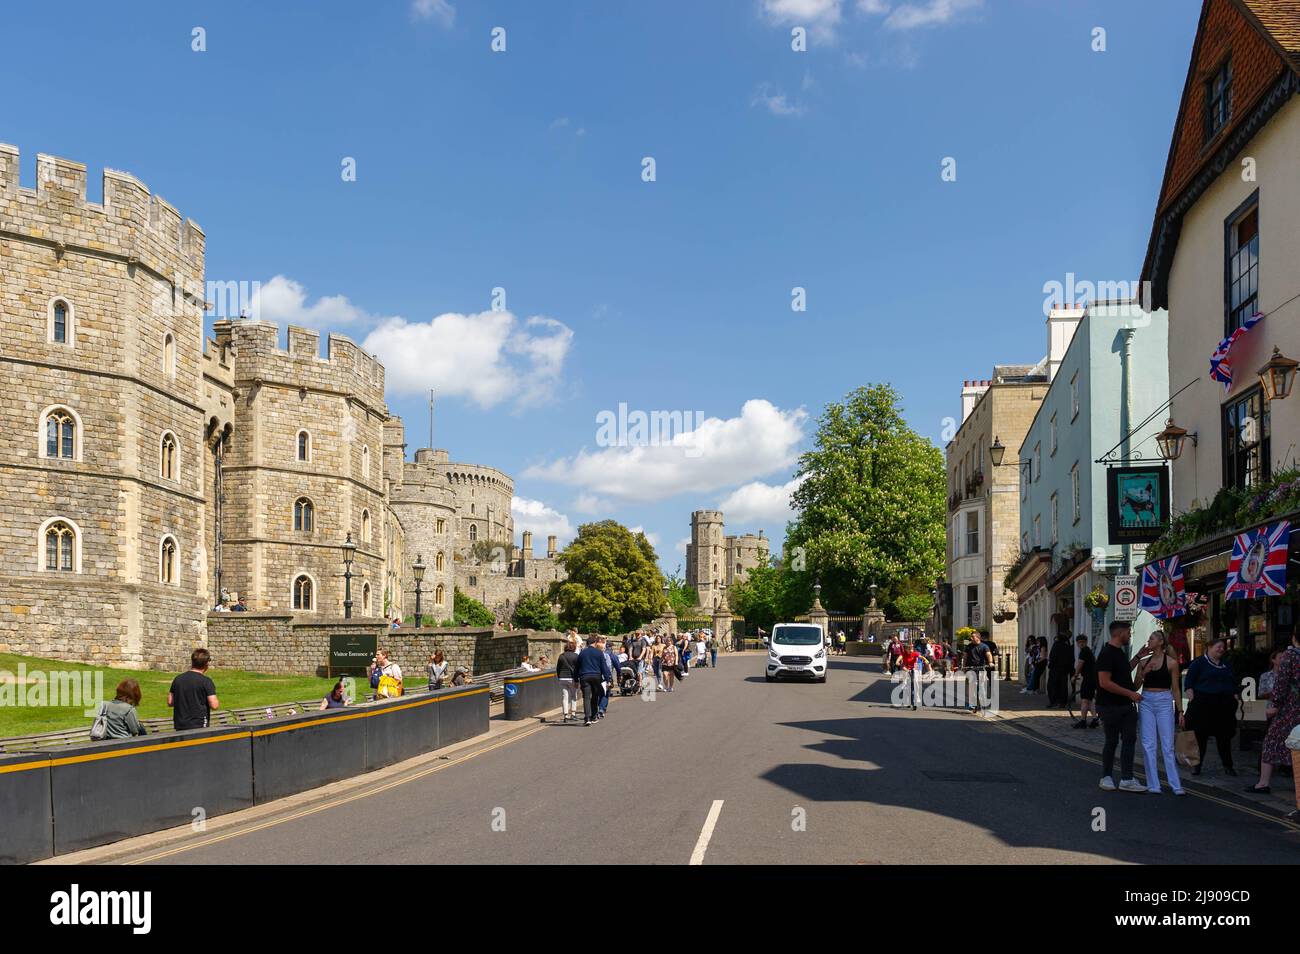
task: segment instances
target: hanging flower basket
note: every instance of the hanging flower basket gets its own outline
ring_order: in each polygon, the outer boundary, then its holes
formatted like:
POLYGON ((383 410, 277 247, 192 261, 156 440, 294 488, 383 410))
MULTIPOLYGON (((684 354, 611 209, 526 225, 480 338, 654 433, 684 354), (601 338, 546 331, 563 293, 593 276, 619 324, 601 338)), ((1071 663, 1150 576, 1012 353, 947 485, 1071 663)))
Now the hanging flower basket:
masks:
POLYGON ((1110 600, 1110 596, 1099 583, 1091 589, 1086 595, 1084 599, 1085 606, 1090 609, 1100 609, 1104 610, 1109 604, 1110 600))

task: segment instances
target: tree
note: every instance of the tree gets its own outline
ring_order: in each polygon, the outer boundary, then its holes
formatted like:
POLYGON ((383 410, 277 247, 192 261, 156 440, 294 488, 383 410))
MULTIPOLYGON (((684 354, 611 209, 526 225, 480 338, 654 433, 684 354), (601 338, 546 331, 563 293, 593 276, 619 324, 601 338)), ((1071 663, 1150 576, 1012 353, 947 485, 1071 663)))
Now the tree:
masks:
POLYGON ((687 616, 698 604, 699 598, 696 590, 686 584, 681 574, 681 568, 680 563, 675 572, 665 579, 668 585, 668 600, 669 604, 678 617, 687 616))
POLYGON ((496 621, 495 616, 485 605, 464 593, 458 588, 454 588, 453 611, 456 624, 460 626, 495 626, 496 621))
POLYGON ((787 529, 787 546, 802 554, 808 568, 823 583, 823 603, 830 607, 855 609, 870 600, 870 583, 878 583, 882 600, 887 603, 920 585, 923 589, 942 571, 945 551, 946 478, 942 451, 910 428, 902 417, 897 394, 888 383, 854 389, 842 403, 828 405, 820 417, 814 447, 800 456, 798 475, 804 479, 791 496, 797 516, 787 529))
POLYGON ((561 605, 561 623, 584 632, 617 633, 635 629, 664 611, 665 603, 662 591, 663 577, 657 565, 657 555, 643 533, 634 533, 614 520, 606 520, 580 526, 577 536, 558 558, 567 572, 567 579, 552 584, 550 597, 561 605))
POLYGON ((516 629, 557 630, 560 623, 545 593, 538 591, 521 594, 515 606, 512 617, 512 624, 516 629))
POLYGON ((769 565, 755 567, 730 585, 727 592, 729 607, 745 619, 747 630, 755 626, 770 631, 773 623, 789 621, 799 615, 807 613, 812 603, 812 579, 808 573, 793 568, 788 560, 774 557, 769 565))

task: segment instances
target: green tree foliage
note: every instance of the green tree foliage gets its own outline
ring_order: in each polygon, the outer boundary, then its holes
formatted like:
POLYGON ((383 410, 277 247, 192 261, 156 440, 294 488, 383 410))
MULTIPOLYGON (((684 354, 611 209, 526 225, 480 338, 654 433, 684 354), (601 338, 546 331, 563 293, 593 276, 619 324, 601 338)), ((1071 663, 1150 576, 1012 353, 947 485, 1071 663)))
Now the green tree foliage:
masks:
POLYGON ((530 592, 521 595, 516 603, 512 618, 512 624, 515 628, 541 630, 557 630, 559 626, 559 619, 553 611, 549 599, 544 592, 530 592))
POLYGON ((828 405, 820 417, 814 448, 801 455, 798 474, 805 478, 791 497, 798 515, 787 530, 787 546, 802 555, 807 567, 823 584, 822 603, 832 609, 855 609, 868 604, 870 583, 879 583, 879 599, 887 604, 907 593, 926 589, 943 569, 945 541, 946 481, 942 451, 905 424, 897 394, 890 385, 881 384, 855 389, 840 403, 828 405))
POLYGON ((580 526, 578 535, 558 558, 566 569, 567 580, 552 584, 551 598, 561 605, 560 622, 583 632, 619 633, 637 628, 660 614, 665 608, 662 574, 658 568, 655 551, 643 533, 634 533, 615 521, 607 520, 580 526))
POLYGON ((696 589, 685 584, 680 564, 674 573, 667 578, 668 589, 668 601, 673 610, 679 617, 688 615, 698 604, 699 598, 696 589))
POLYGON ((485 605, 455 588, 454 592, 453 609, 456 625, 463 626, 494 626, 496 621, 493 613, 485 605))
POLYGON ((727 590, 728 603, 734 612, 745 618, 747 632, 752 633, 755 626, 770 632, 773 623, 788 621, 799 615, 806 614, 811 607, 813 598, 812 587, 813 582, 810 574, 792 568, 789 561, 774 556, 771 565, 754 567, 741 579, 735 580, 727 590))

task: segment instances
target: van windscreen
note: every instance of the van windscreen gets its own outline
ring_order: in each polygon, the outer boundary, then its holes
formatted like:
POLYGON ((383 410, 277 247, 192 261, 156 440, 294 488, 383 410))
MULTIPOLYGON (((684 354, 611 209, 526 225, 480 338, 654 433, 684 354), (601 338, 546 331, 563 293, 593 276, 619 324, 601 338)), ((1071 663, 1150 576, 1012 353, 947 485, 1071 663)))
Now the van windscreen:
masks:
POLYGON ((805 626, 796 625, 781 627, 774 632, 773 641, 788 645, 816 645, 821 643, 823 638, 820 627, 811 625, 805 626))

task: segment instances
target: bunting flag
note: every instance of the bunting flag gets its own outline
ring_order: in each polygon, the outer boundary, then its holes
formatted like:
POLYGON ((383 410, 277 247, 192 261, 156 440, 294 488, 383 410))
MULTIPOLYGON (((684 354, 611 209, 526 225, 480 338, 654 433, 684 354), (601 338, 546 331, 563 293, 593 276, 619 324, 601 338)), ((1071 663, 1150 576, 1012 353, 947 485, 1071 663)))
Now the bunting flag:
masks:
POLYGON ((1139 608, 1161 619, 1166 619, 1182 615, 1186 612, 1184 597, 1184 582, 1178 556, 1173 556, 1148 564, 1142 568, 1142 583, 1139 608))
POLYGON ((1252 599, 1264 596, 1281 596, 1285 594, 1289 545, 1290 523, 1285 520, 1239 534, 1234 537, 1232 554, 1227 574, 1225 599, 1252 599))
POLYGON ((1260 313, 1255 313, 1229 335, 1222 339, 1210 357, 1210 377, 1223 383, 1226 392, 1232 387, 1233 375, 1230 359, 1230 352, 1236 340, 1247 332, 1264 316, 1260 313))

